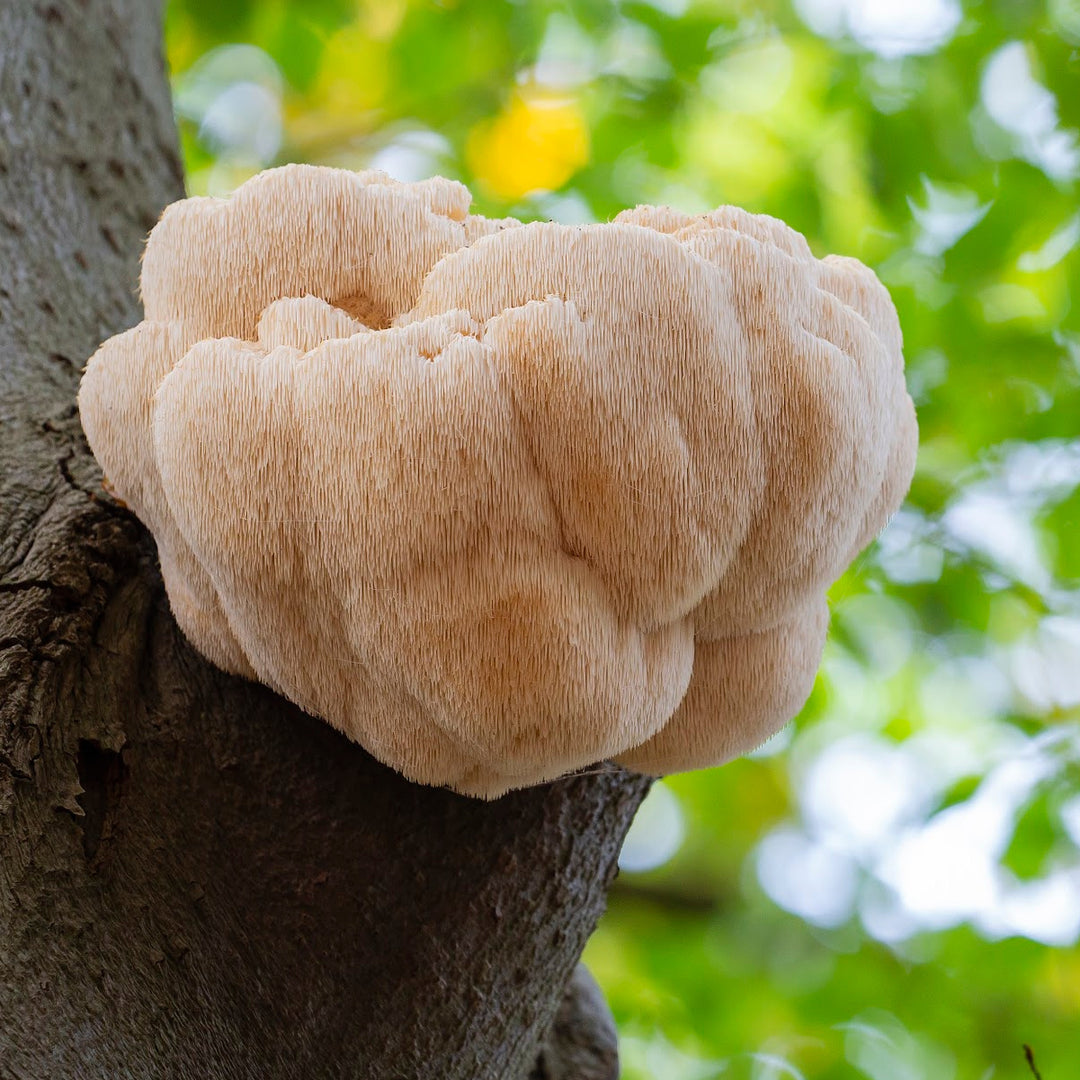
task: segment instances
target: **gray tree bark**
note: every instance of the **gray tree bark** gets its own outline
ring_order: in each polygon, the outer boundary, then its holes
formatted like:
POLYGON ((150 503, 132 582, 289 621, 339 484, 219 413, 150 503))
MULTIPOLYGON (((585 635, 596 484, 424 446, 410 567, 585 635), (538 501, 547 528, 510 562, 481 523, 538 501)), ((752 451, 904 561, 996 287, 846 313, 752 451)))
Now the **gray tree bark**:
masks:
POLYGON ((136 276, 141 242, 164 205, 182 194, 182 178, 161 51, 160 11, 147 0, 0 0, 0 1076, 7 1080, 59 1078, 513 1078, 530 1074, 573 1077, 574 1041, 601 1076, 610 1035, 587 1036, 596 1000, 572 982, 557 1025, 553 1020, 582 949, 602 910, 620 843, 648 782, 612 768, 485 803, 406 783, 329 728, 260 687, 221 674, 196 655, 179 634, 164 599, 152 543, 138 522, 104 495, 73 404, 81 366, 100 340, 137 321, 136 276))

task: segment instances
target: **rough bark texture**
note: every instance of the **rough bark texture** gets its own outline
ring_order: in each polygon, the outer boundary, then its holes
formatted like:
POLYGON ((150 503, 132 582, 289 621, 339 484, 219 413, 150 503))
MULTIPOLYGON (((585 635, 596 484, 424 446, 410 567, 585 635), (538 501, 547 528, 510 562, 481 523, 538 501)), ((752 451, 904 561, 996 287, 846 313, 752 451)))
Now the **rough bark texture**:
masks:
POLYGON ((485 804, 408 784, 322 724, 259 687, 222 675, 192 653, 168 613, 148 536, 133 518, 104 497, 73 403, 81 365, 99 341, 137 319, 135 284, 140 243, 163 205, 180 195, 182 181, 160 49, 160 13, 150 0, 0 0, 0 883, 0 1078, 201 1078, 350 1077, 511 1078, 529 1074, 579 954, 601 911, 623 835, 647 782, 610 769, 485 804))

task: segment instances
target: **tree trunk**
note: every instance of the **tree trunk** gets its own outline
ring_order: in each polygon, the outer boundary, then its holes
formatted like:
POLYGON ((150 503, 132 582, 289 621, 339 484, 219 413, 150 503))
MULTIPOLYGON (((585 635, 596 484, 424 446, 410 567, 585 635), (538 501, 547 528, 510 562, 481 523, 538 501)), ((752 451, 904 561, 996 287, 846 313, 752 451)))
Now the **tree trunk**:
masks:
POLYGON ((261 687, 218 673, 187 646, 168 613, 150 539, 135 519, 100 493, 100 474, 82 437, 74 402, 80 366, 100 341, 137 320, 136 275, 141 242, 163 206, 183 193, 160 42, 160 11, 146 0, 0 0, 0 858, 0 1078, 33 1078, 515 1078, 565 1057, 551 1043, 566 1029, 581 1043, 582 1025, 556 1007, 602 907, 621 840, 648 782, 609 767, 485 804, 406 782, 329 728, 261 687))

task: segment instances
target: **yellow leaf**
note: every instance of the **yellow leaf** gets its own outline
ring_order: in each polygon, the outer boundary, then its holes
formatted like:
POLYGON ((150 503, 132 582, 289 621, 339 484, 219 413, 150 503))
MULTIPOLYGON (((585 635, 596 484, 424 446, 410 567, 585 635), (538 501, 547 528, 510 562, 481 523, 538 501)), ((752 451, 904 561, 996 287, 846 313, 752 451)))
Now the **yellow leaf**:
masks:
POLYGON ((525 90, 516 94, 498 116, 477 126, 470 134, 467 145, 467 163, 480 184, 491 194, 510 203, 535 190, 554 190, 562 186, 589 159, 589 141, 587 124, 576 102, 566 97, 525 90))

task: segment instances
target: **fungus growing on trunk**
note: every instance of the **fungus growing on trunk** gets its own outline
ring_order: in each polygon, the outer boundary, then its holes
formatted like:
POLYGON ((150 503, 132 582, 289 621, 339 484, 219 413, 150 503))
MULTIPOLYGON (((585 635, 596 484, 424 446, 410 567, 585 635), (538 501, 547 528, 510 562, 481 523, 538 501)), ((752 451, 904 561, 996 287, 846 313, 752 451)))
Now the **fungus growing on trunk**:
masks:
POLYGON ((215 665, 267 684, 414 780, 488 798, 610 758, 651 774, 715 765, 757 745, 794 715, 809 692, 827 629, 826 589, 885 523, 910 484, 918 433, 904 382, 900 328, 886 289, 855 259, 813 257, 804 239, 778 221, 727 207, 696 217, 644 206, 601 225, 522 224, 470 216, 468 190, 445 179, 402 185, 382 175, 293 165, 255 176, 228 200, 192 198, 170 206, 150 236, 141 273, 146 321, 106 342, 88 363, 79 396, 84 431, 113 488, 155 534, 171 606, 184 633, 215 665))

